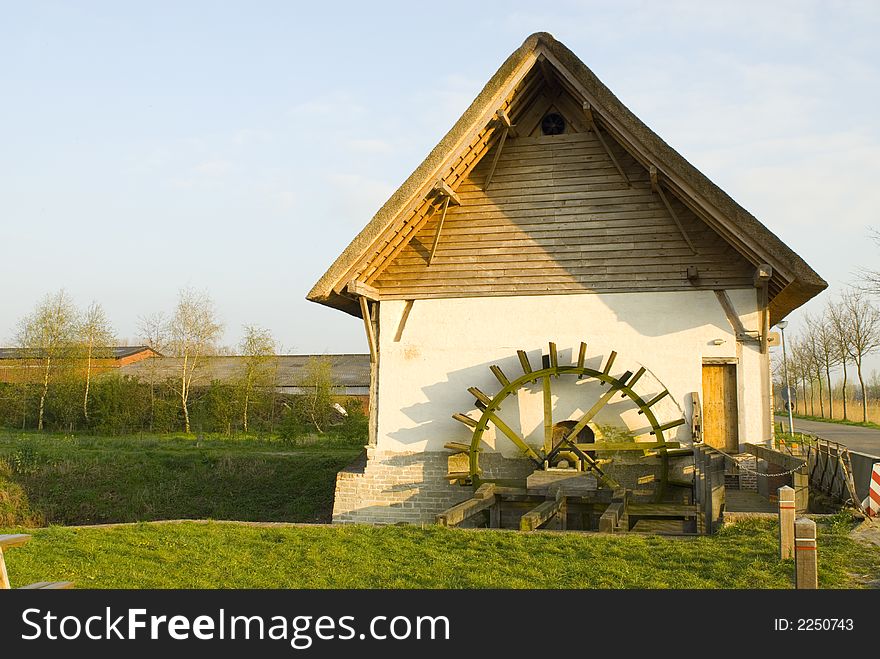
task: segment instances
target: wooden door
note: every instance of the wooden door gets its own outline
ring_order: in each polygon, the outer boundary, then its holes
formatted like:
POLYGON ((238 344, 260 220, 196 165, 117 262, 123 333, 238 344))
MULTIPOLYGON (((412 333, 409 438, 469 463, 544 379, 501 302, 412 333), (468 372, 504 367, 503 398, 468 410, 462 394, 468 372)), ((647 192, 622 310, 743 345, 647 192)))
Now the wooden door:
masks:
POLYGON ((703 433, 704 443, 728 452, 736 452, 738 448, 738 426, 736 368, 736 364, 704 364, 702 372, 703 390, 703 433))

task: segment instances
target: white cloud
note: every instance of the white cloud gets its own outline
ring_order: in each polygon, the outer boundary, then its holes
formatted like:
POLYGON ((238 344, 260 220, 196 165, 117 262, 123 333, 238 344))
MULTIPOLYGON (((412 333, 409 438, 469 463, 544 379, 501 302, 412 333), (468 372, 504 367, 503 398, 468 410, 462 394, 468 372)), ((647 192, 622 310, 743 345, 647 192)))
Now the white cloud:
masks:
POLYGON ((240 146, 248 146, 258 144, 264 144, 272 140, 273 135, 270 131, 259 129, 244 128, 237 131, 233 134, 232 139, 233 144, 240 146))
POLYGON ((217 178, 222 177, 232 172, 234 168, 231 161, 224 159, 213 159, 199 163, 192 168, 194 173, 201 176, 211 178, 217 178))

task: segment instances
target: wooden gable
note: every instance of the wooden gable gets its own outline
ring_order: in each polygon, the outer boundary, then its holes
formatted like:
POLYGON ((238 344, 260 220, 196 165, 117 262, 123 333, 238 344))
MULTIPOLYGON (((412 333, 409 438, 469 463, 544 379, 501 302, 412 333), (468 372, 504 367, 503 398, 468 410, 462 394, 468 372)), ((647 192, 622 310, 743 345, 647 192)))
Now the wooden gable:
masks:
POLYGON ((744 288, 753 287, 754 266, 669 192, 661 193, 651 181, 650 172, 595 123, 578 103, 545 67, 529 101, 517 107, 516 135, 496 140, 476 164, 470 168, 455 189, 457 205, 448 205, 445 215, 438 204, 397 254, 366 280, 386 299, 567 293, 744 288), (543 135, 542 120, 550 114, 562 115, 565 128, 561 135, 543 135))
POLYGON ((505 61, 453 127, 332 264, 308 294, 307 298, 365 318, 369 299, 594 292, 746 288, 758 284, 773 323, 827 287, 827 283, 775 235, 641 122, 571 51, 547 33, 535 33, 505 61), (541 120, 551 113, 562 115, 566 126, 562 134, 545 136, 541 120))

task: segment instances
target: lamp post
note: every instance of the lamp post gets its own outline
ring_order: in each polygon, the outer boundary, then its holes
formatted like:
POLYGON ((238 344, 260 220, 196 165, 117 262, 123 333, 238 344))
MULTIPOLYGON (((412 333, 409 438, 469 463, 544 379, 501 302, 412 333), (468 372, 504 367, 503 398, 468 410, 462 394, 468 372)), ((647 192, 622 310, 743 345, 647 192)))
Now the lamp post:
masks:
POLYGON ((785 337, 785 333, 784 331, 787 326, 787 321, 783 320, 777 323, 776 325, 781 330, 784 368, 784 374, 786 390, 786 402, 788 411, 789 423, 789 430, 790 434, 794 435, 793 424, 793 420, 791 396, 791 389, 789 383, 785 337))

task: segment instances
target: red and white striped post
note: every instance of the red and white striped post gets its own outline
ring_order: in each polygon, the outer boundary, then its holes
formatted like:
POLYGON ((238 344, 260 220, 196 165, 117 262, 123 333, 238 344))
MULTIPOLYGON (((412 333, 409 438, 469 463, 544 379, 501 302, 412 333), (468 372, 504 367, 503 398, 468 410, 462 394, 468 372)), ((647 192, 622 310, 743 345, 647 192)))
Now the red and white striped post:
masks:
POLYGON ((880 463, 874 463, 869 488, 869 492, 868 496, 863 503, 863 507, 868 515, 874 517, 880 517, 880 463))

